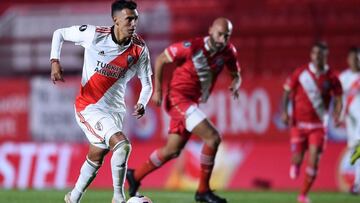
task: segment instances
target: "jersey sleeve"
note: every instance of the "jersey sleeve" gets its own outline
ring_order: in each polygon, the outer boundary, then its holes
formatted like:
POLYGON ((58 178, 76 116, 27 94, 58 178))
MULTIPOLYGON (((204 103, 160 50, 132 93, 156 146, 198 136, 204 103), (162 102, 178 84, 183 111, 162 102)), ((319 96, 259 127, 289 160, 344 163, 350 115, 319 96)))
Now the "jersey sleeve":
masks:
POLYGON ((302 70, 298 69, 294 71, 293 74, 286 78, 285 82, 283 86, 284 90, 291 91, 293 90, 298 86, 299 82, 299 75, 301 71, 302 70))
POLYGON ((181 42, 175 43, 166 48, 164 52, 165 54, 171 62, 177 61, 185 59, 190 55, 191 51, 191 42, 187 41, 185 41, 181 42))
POLYGON ((226 63, 226 65, 227 69, 231 72, 240 72, 241 70, 240 64, 239 63, 237 59, 237 52, 236 48, 232 45, 230 47, 230 51, 229 58, 226 63))
POLYGON ((79 26, 73 26, 66 28, 62 28, 55 31, 53 35, 51 49, 50 59, 60 59, 60 54, 62 45, 64 41, 68 41, 73 42, 77 45, 80 45, 86 48, 90 46, 94 37, 95 33, 95 26, 89 25, 83 25, 79 26))
POLYGON ((145 108, 151 97, 152 93, 152 83, 151 78, 152 72, 150 58, 149 51, 146 45, 141 53, 138 61, 135 65, 137 66, 137 75, 141 82, 142 88, 139 96, 138 103, 142 104, 145 108))
POLYGON ((143 50, 140 55, 139 59, 135 65, 136 65, 136 71, 137 75, 139 78, 148 77, 152 75, 152 71, 151 66, 150 56, 148 48, 145 46, 143 50))

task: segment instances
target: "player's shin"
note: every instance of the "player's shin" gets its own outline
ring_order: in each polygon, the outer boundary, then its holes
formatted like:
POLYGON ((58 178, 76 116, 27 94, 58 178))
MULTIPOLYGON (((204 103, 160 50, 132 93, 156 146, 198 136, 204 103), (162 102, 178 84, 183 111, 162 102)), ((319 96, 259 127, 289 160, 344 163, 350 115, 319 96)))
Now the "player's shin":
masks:
POLYGON ((309 166, 306 169, 305 175, 304 184, 301 190, 301 195, 307 196, 308 192, 310 191, 311 187, 313 184, 316 178, 317 174, 317 169, 309 166))
POLYGON ((71 202, 77 203, 80 202, 82 195, 93 180, 96 177, 99 167, 100 169, 100 165, 98 165, 93 162, 87 158, 85 162, 83 164, 80 171, 80 174, 74 188, 71 192, 71 194, 70 198, 71 202))
POLYGON ((140 181, 147 175, 153 171, 160 167, 164 164, 169 160, 172 158, 168 157, 167 157, 162 154, 160 149, 157 149, 153 151, 148 160, 137 169, 134 173, 134 177, 136 181, 140 181))
POLYGON ((124 185, 127 166, 128 158, 130 154, 131 150, 131 146, 129 142, 130 141, 125 140, 121 142, 120 142, 115 145, 111 159, 111 167, 113 183, 114 192, 113 197, 113 202, 118 203, 125 201, 124 185))
POLYGON ((200 159, 201 169, 200 181, 199 182, 198 192, 202 193, 203 192, 209 191, 210 189, 209 183, 213 168, 214 164, 215 157, 217 150, 217 148, 212 148, 206 144, 204 144, 202 150, 200 159))

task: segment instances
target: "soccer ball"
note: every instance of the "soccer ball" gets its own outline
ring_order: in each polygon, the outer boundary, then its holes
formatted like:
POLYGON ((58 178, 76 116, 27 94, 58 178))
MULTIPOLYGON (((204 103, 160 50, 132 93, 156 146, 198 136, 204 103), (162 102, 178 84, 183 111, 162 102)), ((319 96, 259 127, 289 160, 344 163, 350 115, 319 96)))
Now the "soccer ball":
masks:
POLYGON ((151 202, 150 198, 147 197, 142 195, 137 195, 135 196, 134 196, 129 199, 128 199, 127 203, 152 203, 152 200, 151 202))

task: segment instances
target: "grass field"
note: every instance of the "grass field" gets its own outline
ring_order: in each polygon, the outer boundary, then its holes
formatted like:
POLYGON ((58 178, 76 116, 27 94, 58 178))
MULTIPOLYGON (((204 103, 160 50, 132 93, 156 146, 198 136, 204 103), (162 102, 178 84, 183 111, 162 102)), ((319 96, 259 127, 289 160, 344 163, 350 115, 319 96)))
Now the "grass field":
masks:
MULTIPOLYGON (((233 191, 229 192, 217 192, 227 198, 229 203, 296 203, 296 193, 292 192, 279 192, 257 191, 233 191)), ((63 197, 66 191, 58 191, 52 190, 46 191, 24 190, 26 191, 12 190, 0 190, 0 203, 63 203, 63 197)), ((166 191, 152 190, 143 191, 143 194, 151 198, 154 203, 191 203, 195 202, 193 199, 193 192, 166 191)), ((317 192, 313 192, 310 196, 312 200, 312 203, 360 203, 360 196, 352 196, 347 194, 341 193, 317 192)), ((108 190, 88 190, 81 203, 111 203, 112 192, 108 190)))

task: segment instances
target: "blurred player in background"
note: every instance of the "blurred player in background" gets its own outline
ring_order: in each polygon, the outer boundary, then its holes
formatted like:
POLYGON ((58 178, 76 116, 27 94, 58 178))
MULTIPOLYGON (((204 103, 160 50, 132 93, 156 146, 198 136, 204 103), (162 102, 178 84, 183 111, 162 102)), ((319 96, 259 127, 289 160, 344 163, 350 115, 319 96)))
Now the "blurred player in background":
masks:
POLYGON ((360 194, 360 162, 355 163, 360 156, 360 50, 358 47, 354 47, 349 50, 347 61, 349 68, 345 70, 340 74, 339 78, 341 82, 344 94, 343 99, 344 102, 343 115, 345 119, 347 133, 348 145, 348 149, 352 154, 351 160, 351 164, 355 164, 355 173, 355 179, 350 192, 353 194, 360 194))
POLYGON ((204 142, 200 157, 201 172, 199 185, 195 197, 196 201, 216 203, 226 203, 226 199, 220 197, 213 193, 209 186, 209 182, 213 169, 216 152, 221 141, 220 134, 212 123, 198 107, 199 102, 206 102, 212 90, 218 76, 226 65, 232 77, 232 81, 229 88, 234 98, 238 98, 238 91, 241 81, 239 64, 236 58, 237 53, 235 48, 229 41, 233 29, 232 24, 227 18, 217 18, 213 23, 209 29, 209 36, 189 40, 173 44, 157 57, 155 65, 155 91, 152 99, 159 106, 161 105, 163 96, 162 85, 163 80, 162 76, 164 65, 171 63, 176 63, 177 67, 174 72, 165 97, 165 108, 171 118, 168 140, 166 145, 156 150, 152 153, 147 161, 136 170, 128 169, 127 178, 130 186, 129 191, 130 196, 134 196, 140 186, 140 182, 144 177, 164 164, 171 159, 178 157, 188 140, 191 134, 199 136, 204 142))
POLYGON ((103 162, 104 157, 111 149, 112 153, 111 162, 111 170, 114 190, 112 203, 125 203, 124 184, 128 158, 131 151, 131 146, 127 138, 122 132, 125 113, 125 105, 124 96, 127 82, 135 75, 139 77, 142 87, 139 99, 135 107, 133 115, 139 119, 144 115, 146 106, 151 96, 152 90, 150 58, 148 50, 144 42, 135 32, 138 20, 137 4, 132 1, 119 0, 112 3, 112 18, 114 23, 113 27, 101 27, 89 25, 75 26, 56 30, 53 35, 51 54, 51 78, 53 82, 64 81, 60 60, 61 45, 65 41, 70 41, 85 48, 83 69, 80 92, 75 101, 76 120, 90 142, 89 150, 86 159, 81 168, 80 173, 74 188, 65 197, 65 203, 76 203, 80 201, 86 189, 95 177, 103 162))
POLYGON ((331 97, 334 97, 334 118, 337 122, 340 115, 342 104, 341 96, 342 92, 340 81, 327 64, 328 48, 325 43, 319 42, 312 45, 310 56, 311 62, 295 70, 292 75, 288 79, 284 85, 283 108, 282 119, 284 123, 290 125, 292 159, 292 163, 290 169, 290 178, 295 179, 298 177, 301 164, 303 160, 305 152, 308 151, 308 161, 305 172, 305 180, 298 198, 298 202, 305 203, 309 203, 308 193, 312 185, 316 178, 318 169, 318 163, 325 144, 327 119, 327 112, 329 108, 331 97), (288 105, 291 98, 293 111, 291 120, 288 111, 288 105))

